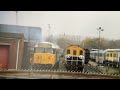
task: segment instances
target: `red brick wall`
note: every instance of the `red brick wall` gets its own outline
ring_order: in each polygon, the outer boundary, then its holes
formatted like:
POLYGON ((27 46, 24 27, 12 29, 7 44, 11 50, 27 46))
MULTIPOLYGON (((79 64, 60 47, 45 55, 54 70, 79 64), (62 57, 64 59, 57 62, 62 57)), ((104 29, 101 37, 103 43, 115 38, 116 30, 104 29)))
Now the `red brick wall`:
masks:
MULTIPOLYGON (((17 52, 17 48, 18 40, 20 39, 12 39, 4 38, 0 38, 0 44, 4 45, 5 44, 10 44, 9 47, 9 58, 8 65, 8 69, 15 69, 16 67, 16 62, 17 52)), ((23 56, 23 53, 24 41, 25 40, 21 39, 19 45, 19 53, 18 62, 19 60, 18 65, 19 70, 21 68, 21 64, 23 56)))

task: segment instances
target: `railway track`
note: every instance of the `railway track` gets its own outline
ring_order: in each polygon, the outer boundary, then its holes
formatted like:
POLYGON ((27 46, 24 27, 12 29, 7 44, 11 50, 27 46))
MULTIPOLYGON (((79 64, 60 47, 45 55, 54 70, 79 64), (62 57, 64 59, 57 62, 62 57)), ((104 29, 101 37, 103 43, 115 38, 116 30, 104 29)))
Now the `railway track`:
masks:
MULTIPOLYGON (((89 72, 98 73, 102 73, 102 72, 99 68, 95 67, 90 64, 86 64, 88 65, 84 65, 84 72, 89 72)), ((66 71, 65 65, 64 68, 53 69, 53 68, 39 67, 41 68, 37 70, 59 70, 66 71)), ((71 70, 68 71, 76 72, 78 71, 74 70, 71 69, 71 70)), ((34 69, 32 70, 36 70, 38 69, 34 69)))
POLYGON ((97 73, 103 73, 102 70, 98 69, 100 68, 95 67, 90 64, 86 64, 88 65, 84 65, 84 72, 88 72, 97 73))
POLYGON ((21 69, 17 70, 13 69, 12 71, 12 69, 6 70, 0 70, 0 78, 4 78, 8 79, 6 78, 19 79, 111 79, 109 78, 113 79, 111 78, 116 79, 120 79, 120 75, 118 74, 109 74, 103 73, 100 69, 96 67, 91 65, 92 64, 87 64, 83 66, 85 67, 84 68, 83 72, 71 70, 68 71, 64 68, 55 69, 49 68, 45 68, 45 67, 38 69, 27 69, 21 70, 23 69, 19 70, 21 69))
POLYGON ((99 73, 80 72, 71 71, 61 70, 0 70, 0 76, 1 78, 10 79, 120 79, 120 75, 107 74, 101 73, 97 74, 99 73))

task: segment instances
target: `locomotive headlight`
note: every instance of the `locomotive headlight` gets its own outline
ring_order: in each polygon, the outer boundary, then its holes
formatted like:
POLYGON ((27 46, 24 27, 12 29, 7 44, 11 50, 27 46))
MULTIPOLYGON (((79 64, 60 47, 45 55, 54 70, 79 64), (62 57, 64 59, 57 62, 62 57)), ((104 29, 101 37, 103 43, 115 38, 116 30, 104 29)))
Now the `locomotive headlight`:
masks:
POLYGON ((70 56, 67 56, 67 58, 70 58, 70 56))
POLYGON ((80 55, 79 58, 82 59, 82 55, 80 55))
POLYGON ((82 55, 79 56, 80 59, 84 59, 84 56, 82 55))
POLYGON ((66 55, 67 58, 70 58, 70 55, 66 55))

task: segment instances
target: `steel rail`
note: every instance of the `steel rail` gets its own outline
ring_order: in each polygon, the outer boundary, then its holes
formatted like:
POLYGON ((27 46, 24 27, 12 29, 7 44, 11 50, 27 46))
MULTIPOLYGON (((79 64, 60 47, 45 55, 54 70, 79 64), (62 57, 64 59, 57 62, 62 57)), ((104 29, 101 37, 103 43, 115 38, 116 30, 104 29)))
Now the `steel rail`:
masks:
POLYGON ((40 78, 42 74, 43 75, 49 75, 54 76, 55 75, 62 76, 62 78, 65 76, 70 76, 78 78, 81 77, 91 78, 106 79, 120 79, 120 75, 107 74, 103 73, 104 74, 93 73, 79 72, 66 71, 58 70, 60 71, 54 70, 0 70, 0 75, 5 76, 10 76, 19 77, 34 78, 40 78))

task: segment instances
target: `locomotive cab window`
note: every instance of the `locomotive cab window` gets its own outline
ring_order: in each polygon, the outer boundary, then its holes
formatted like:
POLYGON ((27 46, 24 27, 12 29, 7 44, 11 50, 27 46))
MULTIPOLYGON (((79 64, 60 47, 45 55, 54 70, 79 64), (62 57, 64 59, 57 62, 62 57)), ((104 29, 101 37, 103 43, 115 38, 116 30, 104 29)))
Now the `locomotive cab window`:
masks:
POLYGON ((80 55, 83 55, 83 51, 81 49, 80 51, 80 55))
POLYGON ((34 53, 36 53, 36 48, 34 48, 34 53))
POLYGON ((48 53, 53 53, 53 49, 51 48, 47 48, 46 51, 48 53))
POLYGON ((73 55, 76 55, 76 50, 74 50, 73 53, 73 55))
POLYGON ((38 47, 34 49, 34 52, 37 53, 45 52, 45 49, 43 48, 38 48, 38 47))
POLYGON ((36 53, 53 53, 54 55, 55 51, 51 48, 35 48, 34 51, 36 53))
POLYGON ((70 50, 68 48, 67 53, 68 54, 70 54, 70 50))
POLYGON ((56 52, 55 48, 54 50, 53 48, 53 54, 57 53, 56 52))

